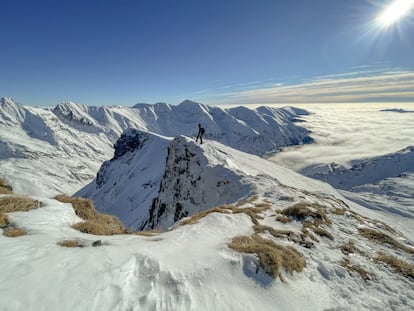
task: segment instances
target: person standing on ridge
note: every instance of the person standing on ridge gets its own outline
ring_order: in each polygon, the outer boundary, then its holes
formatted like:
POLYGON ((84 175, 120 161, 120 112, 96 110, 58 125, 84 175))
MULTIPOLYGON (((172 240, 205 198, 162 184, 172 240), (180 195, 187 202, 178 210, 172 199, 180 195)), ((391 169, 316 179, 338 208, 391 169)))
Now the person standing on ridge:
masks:
POLYGON ((205 129, 203 128, 201 124, 198 124, 199 129, 198 134, 196 138, 196 142, 197 142, 199 138, 200 140, 200 144, 202 144, 203 143, 202 138, 203 134, 205 133, 205 129))

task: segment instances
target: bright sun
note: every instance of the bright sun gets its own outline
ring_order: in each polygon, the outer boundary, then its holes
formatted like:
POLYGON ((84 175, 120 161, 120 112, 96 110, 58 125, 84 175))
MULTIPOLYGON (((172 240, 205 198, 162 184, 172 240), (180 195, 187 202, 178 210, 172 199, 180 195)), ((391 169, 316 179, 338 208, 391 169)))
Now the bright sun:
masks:
POLYGON ((376 18, 377 22, 381 25, 382 28, 387 28, 397 22, 405 16, 409 14, 414 7, 414 0, 394 0, 386 7, 383 10, 376 18))

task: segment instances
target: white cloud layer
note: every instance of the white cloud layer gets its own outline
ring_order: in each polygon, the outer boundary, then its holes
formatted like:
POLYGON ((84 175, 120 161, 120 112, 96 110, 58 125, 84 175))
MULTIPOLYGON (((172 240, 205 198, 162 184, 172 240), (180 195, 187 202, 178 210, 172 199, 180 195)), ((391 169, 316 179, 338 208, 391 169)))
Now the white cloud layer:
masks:
POLYGON ((220 95, 224 102, 233 103, 314 103, 363 102, 396 102, 400 101, 407 102, 414 102, 414 71, 392 71, 386 72, 368 71, 331 75, 317 78, 311 81, 300 84, 288 85, 275 84, 272 86, 260 87, 252 89, 246 89, 239 91, 230 92, 220 95))
POLYGON ((389 103, 375 104, 337 104, 303 105, 299 106, 315 113, 304 118, 306 122, 302 125, 312 131, 311 136, 315 139, 315 143, 297 147, 287 148, 282 152, 272 156, 270 160, 295 170, 299 170, 312 165, 333 162, 346 165, 352 160, 378 156, 395 152, 409 146, 414 146, 414 104, 393 104, 389 103), (380 111, 384 109, 402 109, 413 112, 407 113, 392 111, 380 111))

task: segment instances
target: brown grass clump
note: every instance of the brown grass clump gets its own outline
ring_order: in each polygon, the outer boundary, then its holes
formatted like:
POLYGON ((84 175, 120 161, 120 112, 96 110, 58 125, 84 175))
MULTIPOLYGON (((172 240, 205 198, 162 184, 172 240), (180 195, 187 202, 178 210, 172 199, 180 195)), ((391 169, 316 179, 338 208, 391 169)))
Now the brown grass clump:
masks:
POLYGON ((387 244, 393 247, 404 251, 410 254, 414 254, 414 249, 404 245, 400 243, 391 237, 387 235, 386 234, 376 230, 367 228, 359 228, 358 230, 362 236, 363 236, 372 241, 382 244, 387 244))
POLYGON ((91 234, 100 235, 105 235, 122 234, 126 233, 126 230, 122 223, 114 216, 109 215, 100 213, 96 211, 91 200, 77 197, 70 197, 66 195, 59 195, 54 198, 57 200, 64 203, 71 203, 75 211, 76 215, 85 220, 72 226, 73 228, 82 232, 91 234))
POLYGON ((353 211, 349 211, 352 216, 361 224, 364 224, 369 223, 378 227, 392 234, 398 234, 396 230, 391 227, 383 222, 366 217, 353 211))
POLYGON ((258 214, 270 208, 270 204, 264 204, 257 207, 248 207, 244 208, 231 205, 225 205, 203 211, 188 218, 180 222, 181 225, 189 225, 197 223, 200 219, 212 213, 236 214, 243 213, 249 216, 254 224, 257 225, 259 224, 258 219, 264 219, 258 214))
POLYGON ((57 242, 57 245, 64 247, 83 247, 79 239, 67 239, 57 242))
POLYGON ((283 268, 292 275, 293 271, 301 272, 306 265, 306 262, 294 248, 290 246, 283 246, 275 244, 273 241, 267 240, 256 234, 251 237, 243 236, 236 237, 227 245, 232 249, 239 252, 254 254, 258 257, 260 267, 262 267, 265 272, 275 279, 279 276, 282 281, 284 280, 279 269, 283 268))
POLYGON ((331 225, 331 222, 327 216, 325 212, 325 207, 321 205, 315 203, 305 202, 301 202, 287 208, 280 212, 284 215, 290 217, 298 221, 304 221, 312 217, 314 224, 322 224, 331 225))
POLYGON ((385 253, 379 253, 377 257, 374 260, 377 262, 382 262, 386 264, 392 268, 395 272, 400 274, 407 278, 414 279, 414 264, 411 264, 405 261, 393 256, 384 254, 385 253))
POLYGON ((322 237, 326 237, 330 239, 330 240, 334 240, 334 237, 326 230, 319 227, 314 226, 312 229, 316 234, 322 237))
POLYGON ((316 234, 322 237, 326 237, 330 239, 330 240, 334 240, 334 237, 328 231, 309 221, 304 221, 303 224, 302 231, 305 235, 309 233, 307 232, 310 230, 314 232, 316 234))
POLYGON ((294 232, 289 230, 281 230, 275 229, 269 226, 266 226, 258 224, 259 225, 254 225, 253 230, 254 228, 255 233, 259 234, 260 233, 268 232, 273 236, 276 238, 283 238, 287 236, 293 236, 294 234, 294 232))
POLYGON ((270 207, 263 206, 265 207, 256 207, 242 208, 232 207, 230 208, 234 215, 235 214, 244 213, 250 217, 253 223, 253 224, 257 225, 259 224, 258 219, 263 219, 263 217, 257 214, 267 210, 270 207))
POLYGON ((22 196, 10 195, 12 196, 5 196, 0 198, 0 212, 5 213, 21 211, 28 211, 40 207, 40 202, 36 200, 34 200, 28 197, 22 196))
POLYGON ((348 243, 345 244, 340 247, 341 251, 346 255, 348 255, 352 253, 359 252, 360 252, 358 248, 357 248, 352 240, 349 240, 348 243))
POLYGON ((236 207, 243 206, 241 205, 246 205, 247 203, 251 203, 257 200, 258 199, 258 195, 255 195, 253 196, 243 200, 241 200, 236 203, 236 207))
POLYGON ((342 266, 350 272, 355 272, 359 274, 365 281, 369 280, 372 278, 371 274, 364 269, 360 266, 359 265, 351 264, 349 260, 347 259, 343 259, 340 263, 341 267, 342 266))
POLYGON ((266 209, 270 208, 272 204, 269 202, 262 202, 260 203, 256 203, 253 205, 257 208, 266 208, 266 209))
POLYGON ((165 231, 163 231, 159 229, 152 229, 154 230, 142 231, 136 232, 133 234, 142 236, 151 237, 157 235, 164 232, 165 231))
POLYGON ((221 206, 223 207, 218 207, 203 211, 199 213, 195 214, 188 218, 183 220, 180 224, 183 225, 190 225, 198 223, 199 220, 205 217, 210 214, 215 213, 220 213, 229 214, 232 212, 225 206, 221 206))
POLYGON ((341 208, 336 208, 330 211, 330 212, 335 215, 339 215, 341 216, 345 215, 345 209, 341 208))
POLYGON ((292 222, 294 220, 291 218, 287 217, 283 215, 277 215, 276 218, 277 221, 284 223, 292 222))
POLYGON ((2 179, 0 177, 0 194, 12 194, 13 190, 13 188, 2 179))
POLYGON ((17 237, 22 236, 27 234, 27 232, 23 229, 11 227, 8 227, 3 230, 3 235, 9 237, 17 237))
POLYGON ((9 223, 8 218, 6 214, 0 213, 0 228, 4 228, 4 227, 8 226, 9 223))

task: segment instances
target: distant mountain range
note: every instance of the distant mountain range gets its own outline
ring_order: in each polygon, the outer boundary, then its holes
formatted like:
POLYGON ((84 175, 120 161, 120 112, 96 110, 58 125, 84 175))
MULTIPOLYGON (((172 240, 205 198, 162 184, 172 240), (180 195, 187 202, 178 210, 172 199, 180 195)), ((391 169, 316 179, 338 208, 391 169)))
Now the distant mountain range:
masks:
POLYGON ((43 195, 51 195, 62 192, 73 193, 93 179, 101 164, 112 156, 114 143, 126 129, 132 128, 164 136, 175 137, 182 135, 189 137, 195 137, 197 133, 197 124, 201 123, 206 128, 205 139, 217 141, 243 151, 261 156, 274 151, 283 146, 308 143, 312 141, 307 130, 294 124, 300 115, 307 114, 304 110, 290 107, 282 108, 260 107, 252 110, 242 107, 226 109, 204 105, 186 100, 176 107, 161 102, 154 105, 138 104, 133 107, 95 107, 66 102, 60 104, 53 108, 38 108, 22 105, 9 98, 1 98, 0 103, 0 177, 14 176, 18 192, 31 194, 33 185, 39 185, 43 195))

